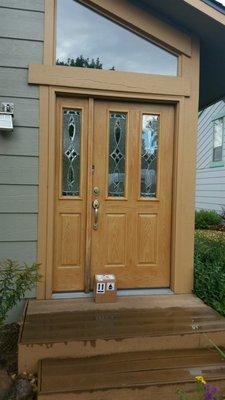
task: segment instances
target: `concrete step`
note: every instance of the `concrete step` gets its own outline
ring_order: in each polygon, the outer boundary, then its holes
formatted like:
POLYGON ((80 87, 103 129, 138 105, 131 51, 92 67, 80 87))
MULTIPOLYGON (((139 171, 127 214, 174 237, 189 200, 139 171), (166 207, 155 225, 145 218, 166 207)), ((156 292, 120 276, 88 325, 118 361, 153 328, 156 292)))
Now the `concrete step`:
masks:
POLYGON ((206 349, 190 349, 188 350, 180 350, 149 352, 134 352, 74 359, 70 358, 64 359, 47 359, 39 361, 39 377, 38 400, 45 400, 50 399, 59 400, 113 400, 117 399, 124 400, 160 400, 165 399, 174 400, 178 398, 176 393, 177 387, 182 387, 190 394, 195 388, 195 375, 203 375, 208 383, 214 384, 225 387, 225 359, 222 358, 217 351, 206 349))
POLYGON ((148 298, 119 299, 116 304, 95 304, 89 299, 64 301, 30 302, 26 311, 19 343, 19 368, 20 372, 28 370, 36 371, 38 360, 48 358, 86 357, 105 354, 121 353, 135 351, 186 349, 205 347, 210 347, 209 336, 218 346, 225 346, 225 319, 194 296, 152 296, 148 298))

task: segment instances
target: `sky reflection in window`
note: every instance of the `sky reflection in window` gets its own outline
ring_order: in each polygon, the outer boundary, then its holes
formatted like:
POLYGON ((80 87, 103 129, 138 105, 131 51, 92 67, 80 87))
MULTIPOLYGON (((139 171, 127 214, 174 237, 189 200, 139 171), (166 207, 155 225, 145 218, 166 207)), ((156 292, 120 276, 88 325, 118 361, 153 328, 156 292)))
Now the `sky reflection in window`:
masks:
POLYGON ((84 67, 105 69, 110 70, 135 72, 153 74, 168 75, 177 76, 178 57, 172 54, 128 30, 86 7, 73 0, 57 0, 57 47, 56 52, 57 64, 84 67))

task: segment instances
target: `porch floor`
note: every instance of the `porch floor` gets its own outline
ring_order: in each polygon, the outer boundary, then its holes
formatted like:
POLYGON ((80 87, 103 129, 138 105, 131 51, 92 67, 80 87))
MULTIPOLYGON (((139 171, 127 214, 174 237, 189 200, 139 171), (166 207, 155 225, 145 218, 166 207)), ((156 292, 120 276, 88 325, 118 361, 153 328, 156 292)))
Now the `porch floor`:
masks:
POLYGON ((224 384, 225 371, 225 360, 219 355, 217 351, 209 349, 195 349, 195 350, 144 352, 133 352, 79 359, 50 359, 42 360, 39 364, 39 379, 38 399, 56 399, 111 400, 117 399, 138 400, 172 400, 177 399, 176 390, 179 387, 186 390, 190 393, 194 390, 195 375, 203 375, 208 383, 218 385, 224 384))
POLYGON ((118 298, 118 302, 111 304, 95 304, 91 298, 67 300, 29 300, 25 313, 19 344, 19 371, 38 371, 39 386, 38 395, 39 400, 111 400, 146 400, 177 399, 176 387, 180 385, 189 391, 193 391, 195 375, 203 374, 210 382, 225 386, 225 361, 212 346, 211 338, 218 346, 225 346, 225 319, 193 295, 159 295, 161 296, 127 297, 118 298))
POLYGON ((98 339, 108 340, 111 339, 120 339, 136 337, 193 334, 201 332, 214 332, 225 331, 225 319, 193 295, 167 295, 163 296, 125 297, 118 299, 117 303, 107 304, 95 304, 91 298, 84 299, 62 300, 35 300, 29 301, 26 313, 20 342, 21 344, 56 343, 74 340, 90 341, 98 339))

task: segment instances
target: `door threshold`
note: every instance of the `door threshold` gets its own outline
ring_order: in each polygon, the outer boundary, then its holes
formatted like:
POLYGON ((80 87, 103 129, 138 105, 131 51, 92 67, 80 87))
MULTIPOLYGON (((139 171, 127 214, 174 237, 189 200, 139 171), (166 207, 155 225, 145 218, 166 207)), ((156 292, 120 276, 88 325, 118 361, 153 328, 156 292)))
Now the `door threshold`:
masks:
MULTIPOLYGON (((119 296, 117 297, 130 296, 141 296, 162 295, 173 295, 174 293, 171 289, 167 288, 155 288, 153 289, 130 289, 118 290, 117 295, 119 296)), ((64 299, 83 298, 93 298, 93 292, 88 293, 80 292, 67 292, 63 293, 53 293, 52 295, 52 299, 64 299)))

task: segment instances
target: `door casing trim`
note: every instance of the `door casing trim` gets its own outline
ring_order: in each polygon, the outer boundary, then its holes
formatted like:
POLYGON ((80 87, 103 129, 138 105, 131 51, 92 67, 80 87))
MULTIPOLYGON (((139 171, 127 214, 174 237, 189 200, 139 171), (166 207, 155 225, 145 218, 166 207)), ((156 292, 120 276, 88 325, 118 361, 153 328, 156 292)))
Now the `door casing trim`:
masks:
MULTIPOLYGON (((62 95, 66 96, 81 97, 80 90, 64 88, 59 90, 59 87, 45 87, 40 87, 40 110, 41 116, 40 123, 40 170, 41 178, 39 190, 39 225, 38 248, 38 262, 41 263, 41 271, 42 279, 38 286, 38 291, 37 295, 39 299, 48 298, 52 298, 52 276, 53 254, 54 195, 54 188, 55 148, 54 140, 55 134, 55 113, 57 97, 62 95)), ((141 101, 155 103, 161 102, 167 104, 174 105, 175 109, 175 123, 174 136, 175 140, 174 151, 174 170, 172 203, 173 203, 172 211, 171 260, 171 282, 170 289, 176 293, 190 293, 192 289, 192 282, 193 264, 190 262, 189 279, 186 283, 180 282, 181 278, 177 272, 179 269, 179 261, 176 255, 179 245, 180 234, 179 229, 181 218, 179 207, 180 188, 178 182, 181 178, 183 166, 182 161, 178 155, 183 153, 182 145, 182 139, 183 133, 182 126, 185 114, 187 100, 183 96, 171 97, 164 95, 150 95, 141 101)), ((89 94, 87 90, 82 92, 83 96, 88 97, 93 110, 93 98, 112 99, 111 93, 107 97, 105 93, 93 96, 93 93, 89 94)), ((127 100, 127 96, 121 94, 119 101, 127 100)), ((189 241, 193 240, 193 226, 191 226, 192 237, 189 232, 189 241)), ((130 101, 137 101, 136 95, 129 97, 130 101)), ((89 175, 89 186, 91 183, 91 178, 89 175)), ((90 215, 88 224, 90 225, 90 215)), ((139 103, 142 99, 138 98, 139 103)), ((118 100, 118 95, 115 99, 118 100)), ((91 150, 89 156, 91 157, 91 150)))
MULTIPOLYGON (((113 90, 108 90, 101 85, 101 78, 99 74, 97 89, 90 89, 84 80, 79 89, 75 86, 79 74, 70 68, 72 75, 72 84, 68 79, 69 70, 62 68, 53 83, 52 77, 56 71, 55 62, 56 18, 56 0, 45 0, 44 60, 43 65, 49 68, 50 75, 46 77, 46 70, 42 71, 42 75, 39 74, 38 79, 32 74, 33 84, 40 85, 40 117, 39 140, 39 202, 37 259, 40 264, 40 272, 42 278, 37 287, 37 298, 42 299, 52 299, 52 291, 53 222, 54 214, 54 150, 55 120, 55 105, 57 96, 84 96, 92 98, 157 102, 161 102, 175 105, 175 122, 174 171, 172 221, 171 289, 176 293, 191 293, 193 286, 194 217, 195 203, 195 162, 198 114, 199 88, 199 69, 200 47, 198 38, 191 34, 185 36, 178 28, 174 30, 170 25, 164 24, 157 18, 153 18, 149 13, 145 26, 145 17, 140 10, 129 10, 137 28, 147 32, 145 28, 154 27, 154 31, 149 32, 157 42, 166 47, 171 43, 171 33, 174 40, 174 50, 178 52, 180 60, 179 76, 173 80, 158 76, 149 76, 147 90, 143 93, 137 84, 133 91, 127 89, 126 85, 113 90), (179 77, 181 82, 188 82, 188 95, 178 84, 179 77), (154 19, 154 24, 148 24, 154 19)), ((125 24, 127 17, 127 7, 125 3, 118 0, 81 0, 103 9, 108 13, 116 14, 116 8, 121 7, 125 24)), ((38 66, 34 67, 33 72, 38 73, 38 66)), ((30 83, 30 73, 32 67, 30 65, 28 82, 30 83)))

